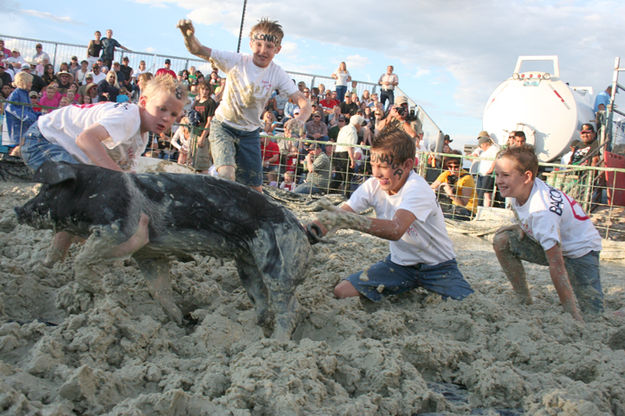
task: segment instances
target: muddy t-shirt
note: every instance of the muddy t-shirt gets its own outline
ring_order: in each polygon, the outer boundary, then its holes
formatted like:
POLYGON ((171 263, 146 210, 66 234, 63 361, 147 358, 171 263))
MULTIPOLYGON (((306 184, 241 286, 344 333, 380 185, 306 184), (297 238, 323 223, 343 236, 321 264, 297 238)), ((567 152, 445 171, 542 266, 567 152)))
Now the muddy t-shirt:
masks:
POLYGON ((265 69, 253 64, 253 56, 217 50, 213 49, 210 58, 217 68, 226 73, 226 83, 222 99, 214 117, 218 120, 240 130, 253 131, 262 126, 260 118, 267 102, 274 90, 278 89, 280 93, 289 96, 298 91, 297 87, 283 69, 272 61, 265 69))

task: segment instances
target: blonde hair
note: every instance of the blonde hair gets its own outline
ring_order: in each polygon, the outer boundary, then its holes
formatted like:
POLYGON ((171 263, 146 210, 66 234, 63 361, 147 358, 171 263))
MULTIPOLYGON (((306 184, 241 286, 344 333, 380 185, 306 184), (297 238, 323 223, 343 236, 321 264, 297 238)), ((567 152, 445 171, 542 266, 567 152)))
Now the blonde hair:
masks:
POLYGON ((254 40, 254 34, 271 35, 276 38, 271 40, 271 37, 266 37, 262 40, 273 42, 276 46, 280 45, 283 38, 284 34, 282 27, 277 21, 272 21, 267 18, 261 18, 259 22, 252 27, 250 31, 250 39, 254 40))
POLYGON ((18 72, 15 76, 14 80, 14 84, 15 84, 17 88, 26 89, 28 89, 28 84, 32 84, 33 79, 32 75, 26 72, 18 72))
POLYGON ((163 74, 154 77, 147 82, 144 88, 141 92, 141 95, 150 98, 155 96, 159 93, 166 93, 185 103, 187 96, 187 91, 185 87, 171 76, 167 74, 163 74))

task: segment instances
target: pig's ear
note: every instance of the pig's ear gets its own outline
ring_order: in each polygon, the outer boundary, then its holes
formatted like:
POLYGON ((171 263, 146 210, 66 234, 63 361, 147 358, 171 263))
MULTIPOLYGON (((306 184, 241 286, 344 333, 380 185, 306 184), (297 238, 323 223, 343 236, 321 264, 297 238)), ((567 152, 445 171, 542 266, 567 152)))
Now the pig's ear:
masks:
POLYGON ((73 167, 69 164, 46 161, 39 168, 35 173, 33 177, 34 181, 41 183, 52 185, 58 184, 70 180, 76 179, 76 173, 73 167))

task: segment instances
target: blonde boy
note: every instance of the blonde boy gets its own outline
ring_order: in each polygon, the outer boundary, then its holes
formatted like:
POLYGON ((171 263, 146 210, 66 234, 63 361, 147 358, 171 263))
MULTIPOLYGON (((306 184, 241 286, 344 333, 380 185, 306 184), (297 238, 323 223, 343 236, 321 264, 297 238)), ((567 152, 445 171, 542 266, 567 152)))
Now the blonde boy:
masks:
POLYGON ((596 313, 603 312, 603 297, 599 273, 599 252, 601 248, 601 238, 592 223, 577 202, 561 191, 547 185, 537 177, 538 161, 532 146, 522 145, 505 149, 498 154, 495 164, 496 184, 502 196, 511 199, 511 205, 520 224, 498 229, 493 241, 493 247, 505 274, 522 302, 531 305, 532 301, 521 260, 548 266, 551 278, 564 309, 580 322, 582 318, 576 302, 576 298, 583 313, 596 313))
MULTIPOLYGON (((90 164, 117 171, 126 171, 132 169, 134 159, 143 153, 148 142, 148 132, 159 134, 167 131, 180 115, 186 100, 186 89, 179 83, 168 76, 161 76, 153 79, 146 84, 138 104, 125 103, 103 102, 93 105, 71 105, 63 107, 42 116, 27 131, 21 152, 25 163, 34 171, 46 161, 90 164)), ((55 237, 53 247, 49 252, 45 263, 50 265, 63 257, 71 243, 71 236, 65 232, 59 232, 55 237)), ((147 216, 141 224, 147 228, 147 216)))
POLYGON ((275 21, 264 19, 252 27, 250 34, 250 46, 253 56, 216 50, 203 46, 194 35, 194 27, 190 20, 180 20, 178 26, 183 35, 186 47, 193 54, 209 61, 226 75, 226 82, 222 100, 215 114, 209 136, 214 162, 220 177, 240 182, 260 191, 263 178, 263 174, 259 132, 262 126, 260 118, 265 106, 273 91, 277 89, 298 104, 301 110, 297 118, 303 125, 313 111, 310 102, 299 90, 282 68, 272 62, 275 55, 280 52, 283 33, 281 26, 275 21))

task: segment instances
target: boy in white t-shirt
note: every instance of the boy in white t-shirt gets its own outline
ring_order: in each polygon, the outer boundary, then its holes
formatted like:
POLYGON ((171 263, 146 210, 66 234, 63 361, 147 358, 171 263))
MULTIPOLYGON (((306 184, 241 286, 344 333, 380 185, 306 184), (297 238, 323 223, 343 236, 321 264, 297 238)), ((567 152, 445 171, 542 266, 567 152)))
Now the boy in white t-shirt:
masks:
POLYGON ((180 20, 178 26, 183 35, 186 47, 193 54, 210 62, 226 74, 226 84, 222 100, 216 111, 209 135, 212 155, 220 177, 241 182, 261 192, 262 188, 263 173, 259 131, 262 125, 260 118, 271 95, 277 89, 298 104, 301 110, 296 119, 303 124, 308 120, 312 111, 311 103, 298 89, 286 72, 272 61, 275 55, 280 52, 283 32, 278 22, 262 19, 250 30, 250 45, 252 56, 237 53, 215 50, 202 45, 194 35, 194 28, 190 20, 180 20))
MULTIPOLYGON (((149 81, 143 90, 138 104, 107 102, 84 105, 71 105, 60 108, 40 117, 26 132, 21 152, 24 161, 32 170, 36 170, 46 161, 90 164, 117 171, 127 171, 133 168, 134 159, 144 153, 148 140, 148 132, 159 134, 169 129, 181 114, 186 98, 186 89, 179 83, 168 76, 159 76, 149 81)), ((56 234, 44 264, 50 266, 64 257, 73 239, 69 233, 63 231, 56 234)), ((124 256, 124 251, 132 252, 147 243, 148 216, 142 214, 137 232, 126 244, 119 247, 114 257, 124 256)))
POLYGON ((502 196, 511 198, 511 205, 520 224, 501 228, 494 236, 493 246, 498 259, 514 290, 523 302, 528 304, 532 302, 521 260, 549 266, 550 275, 564 309, 576 319, 582 321, 582 316, 576 304, 576 297, 583 314, 597 314, 603 312, 603 296, 599 273, 599 253, 601 249, 601 239, 593 224, 577 202, 561 191, 549 186, 536 177, 538 169, 538 161, 532 146, 509 147, 498 154, 495 169, 497 186, 502 196))
POLYGON ((362 295, 377 302, 382 296, 401 293, 420 286, 445 298, 462 299, 474 292, 459 270, 451 242, 446 231, 443 214, 430 187, 424 179, 413 171, 414 157, 414 141, 401 129, 384 129, 374 138, 370 153, 372 176, 354 192, 348 201, 339 210, 320 212, 313 223, 309 224, 308 229, 317 232, 317 237, 335 229, 349 228, 365 232, 390 241, 390 256, 367 269, 351 275, 335 287, 334 294, 340 298, 362 295), (372 206, 376 213, 376 219, 357 214, 372 206))

